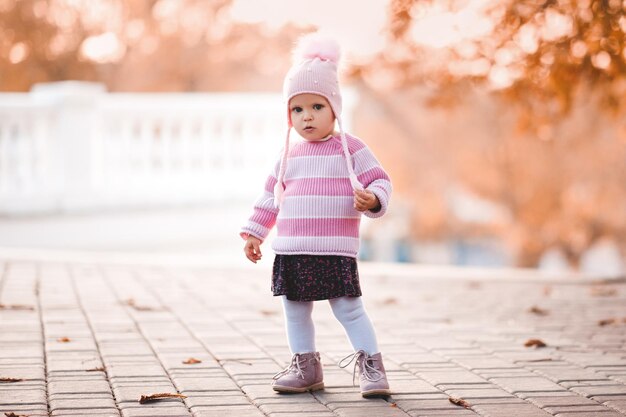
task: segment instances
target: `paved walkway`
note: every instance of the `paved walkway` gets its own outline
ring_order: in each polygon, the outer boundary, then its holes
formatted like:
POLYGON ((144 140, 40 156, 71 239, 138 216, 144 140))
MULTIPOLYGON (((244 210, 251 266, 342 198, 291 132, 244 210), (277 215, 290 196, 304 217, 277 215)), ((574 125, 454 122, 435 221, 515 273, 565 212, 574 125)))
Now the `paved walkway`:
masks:
POLYGON ((290 356, 286 346, 279 300, 268 294, 269 265, 232 268, 137 265, 117 264, 91 255, 89 261, 57 259, 51 256, 16 259, 0 253, 0 379, 0 416, 214 416, 225 417, 438 416, 518 416, 609 417, 626 415, 626 282, 571 278, 546 278, 534 274, 512 271, 477 271, 362 264, 361 271, 365 302, 377 330, 393 391, 392 397, 364 400, 352 385, 351 370, 336 367, 337 360, 350 353, 348 341, 325 301, 318 303, 314 312, 318 341, 324 364, 326 390, 312 394, 278 395, 269 388, 270 377, 285 366, 290 356), (181 394, 185 396, 141 404, 140 397, 159 393, 181 394), (540 339, 547 347, 524 347, 529 339, 540 339), (469 408, 451 403, 450 398, 464 399, 469 408))

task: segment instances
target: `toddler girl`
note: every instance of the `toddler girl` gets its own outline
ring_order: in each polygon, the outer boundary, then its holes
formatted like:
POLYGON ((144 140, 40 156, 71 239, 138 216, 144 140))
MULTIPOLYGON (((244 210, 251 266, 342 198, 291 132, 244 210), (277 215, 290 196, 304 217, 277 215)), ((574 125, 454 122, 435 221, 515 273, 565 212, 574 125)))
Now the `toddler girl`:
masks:
POLYGON ((390 394, 388 382, 372 324, 363 306, 356 259, 359 246, 359 228, 361 213, 374 219, 385 214, 392 189, 389 177, 366 145, 359 139, 344 132, 341 117, 342 103, 337 74, 339 51, 338 44, 311 34, 301 40, 295 54, 296 62, 284 80, 284 97, 287 104, 287 135, 282 156, 266 181, 263 195, 256 201, 253 214, 240 233, 246 241, 244 250, 248 259, 255 263, 261 259, 261 245, 273 226, 277 225, 277 235, 272 246, 276 254, 273 267, 272 288, 274 296, 282 296, 288 341, 293 355, 290 366, 274 377, 273 390, 281 392, 302 392, 324 388, 320 354, 316 352, 314 324, 312 320, 313 300, 328 300, 335 316, 343 326, 355 351, 339 364, 344 367, 355 360, 358 367, 361 392, 364 397, 390 394), (292 126, 304 140, 290 145, 289 134, 292 126))

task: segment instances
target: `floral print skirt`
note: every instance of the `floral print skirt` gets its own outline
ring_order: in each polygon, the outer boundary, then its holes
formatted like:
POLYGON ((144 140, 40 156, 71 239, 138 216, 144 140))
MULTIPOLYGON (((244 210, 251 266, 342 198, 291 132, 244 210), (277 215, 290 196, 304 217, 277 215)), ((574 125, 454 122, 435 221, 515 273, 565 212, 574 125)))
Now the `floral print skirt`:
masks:
POLYGON ((322 300, 346 296, 357 297, 362 295, 360 286, 356 259, 351 257, 324 255, 276 255, 274 262, 271 288, 274 296, 286 295, 288 300, 295 301, 309 301, 322 300))

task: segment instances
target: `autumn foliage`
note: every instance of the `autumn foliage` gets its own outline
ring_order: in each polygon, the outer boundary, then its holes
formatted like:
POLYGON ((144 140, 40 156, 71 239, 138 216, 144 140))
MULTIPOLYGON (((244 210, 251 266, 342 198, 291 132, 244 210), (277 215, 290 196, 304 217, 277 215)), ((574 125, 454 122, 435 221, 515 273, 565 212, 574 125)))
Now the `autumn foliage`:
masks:
POLYGON ((66 80, 98 81, 106 84, 109 91, 165 91, 180 92, 203 91, 262 90, 279 88, 283 69, 289 59, 289 50, 296 33, 293 28, 285 27, 270 41, 262 33, 260 28, 232 21, 227 13, 231 0, 130 1, 116 0, 22 0, 0 2, 0 91, 28 91, 33 83, 66 80), (258 50, 264 50, 265 54, 259 55, 258 50))
POLYGON ((577 267, 582 255, 595 243, 603 239, 620 245, 623 257, 626 247, 626 126, 624 115, 626 108, 626 19, 624 2, 591 0, 478 2, 482 10, 462 9, 468 3, 406 0, 392 0, 389 6, 388 47, 371 63, 353 69, 355 76, 363 80, 372 101, 381 101, 392 123, 373 127, 381 136, 390 131, 402 144, 401 149, 413 148, 413 152, 389 150, 389 159, 399 161, 396 175, 417 209, 414 213, 414 235, 440 240, 449 236, 496 235, 510 244, 518 265, 535 266, 550 247, 560 250, 573 267, 577 267), (457 222, 446 201, 445 190, 450 184, 461 185, 503 208, 505 214, 486 223, 457 222), (420 41, 419 25, 428 19, 433 10, 440 10, 439 19, 447 18, 461 24, 469 12, 482 14, 478 29, 475 37, 462 37, 436 47, 420 41))

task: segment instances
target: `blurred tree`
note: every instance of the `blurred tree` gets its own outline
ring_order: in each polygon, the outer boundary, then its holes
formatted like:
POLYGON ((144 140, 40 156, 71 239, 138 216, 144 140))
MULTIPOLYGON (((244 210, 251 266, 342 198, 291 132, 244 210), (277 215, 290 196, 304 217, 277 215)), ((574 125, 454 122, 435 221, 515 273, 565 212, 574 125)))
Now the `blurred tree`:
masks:
POLYGON ((227 12, 232 0, 157 0, 135 1, 113 0, 0 0, 0 91, 26 91, 36 82, 68 80, 91 80, 105 83, 110 91, 200 91, 263 90, 280 88, 292 41, 302 30, 287 26, 278 33, 269 35, 257 26, 233 22, 227 12))
POLYGON ((409 184, 402 189, 415 200, 415 236, 445 237, 486 233, 484 228, 456 220, 445 202, 446 184, 461 184, 507 209, 510 221, 494 220, 490 232, 512 243, 518 266, 535 266, 548 248, 559 248, 575 268, 584 252, 599 238, 610 237, 626 253, 626 127, 624 120, 626 88, 625 4, 617 0, 536 0, 491 2, 392 0, 390 4, 389 39, 388 48, 369 64, 353 68, 353 76, 361 79, 384 107, 402 139, 415 152, 399 152, 392 157, 403 161, 399 184, 409 184), (424 215, 423 205, 440 210, 438 215, 424 215), (427 103, 431 108, 421 107, 426 117, 418 115, 420 103, 427 103))
POLYGON ((26 91, 35 83, 40 82, 71 79, 80 80, 93 79, 95 75, 95 65, 80 58, 79 51, 82 39, 86 36, 85 28, 69 9, 66 15, 55 14, 51 9, 49 2, 40 0, 21 0, 17 1, 4 0, 0 2, 0 91, 26 91))
POLYGON ((148 4, 141 2, 124 2, 127 8, 125 20, 124 41, 127 47, 125 58, 116 65, 102 68, 104 80, 115 90, 130 91, 218 91, 275 90, 281 86, 284 68, 287 64, 291 42, 298 33, 291 27, 283 28, 281 33, 269 36, 258 26, 234 22, 228 13, 232 0, 182 0, 178 1, 156 0, 148 4))
POLYGON ((446 2, 450 7, 441 13, 457 14, 458 19, 471 18, 482 27, 482 31, 468 26, 468 31, 483 35, 464 37, 460 34, 439 51, 437 71, 425 71, 424 59, 430 59, 420 44, 420 33, 415 33, 415 26, 423 16, 428 14, 428 5, 440 5, 444 2, 418 0, 392 0, 390 4, 391 16, 389 28, 395 50, 382 58, 389 63, 402 68, 404 82, 424 81, 424 77, 441 88, 457 88, 457 83, 469 80, 484 83, 532 110, 542 113, 549 112, 551 117, 567 114, 581 89, 587 92, 591 89, 602 97, 601 104, 617 112, 626 102, 622 99, 626 93, 626 48, 625 37, 626 27, 625 4, 619 0, 562 0, 486 1, 478 8, 469 8, 467 2, 455 1, 446 2))

